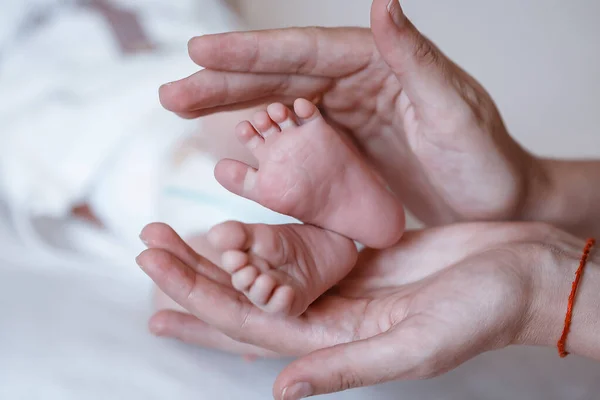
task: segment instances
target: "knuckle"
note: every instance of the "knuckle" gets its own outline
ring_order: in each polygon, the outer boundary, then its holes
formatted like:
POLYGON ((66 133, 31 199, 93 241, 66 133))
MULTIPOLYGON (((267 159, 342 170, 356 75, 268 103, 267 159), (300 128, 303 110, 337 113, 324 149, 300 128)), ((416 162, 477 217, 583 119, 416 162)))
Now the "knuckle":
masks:
POLYGON ((426 65, 434 65, 439 63, 441 57, 439 52, 428 39, 419 34, 415 42, 414 51, 414 56, 421 64, 426 65))
POLYGON ((235 322, 231 325, 233 329, 227 329, 227 336, 234 340, 238 342, 245 343, 251 343, 251 322, 252 307, 244 307, 239 314, 239 318, 236 318, 235 322))
POLYGON ((362 387, 364 386, 364 381, 360 375, 354 371, 345 371, 342 373, 340 373, 337 380, 335 380, 337 383, 337 391, 344 391, 350 389, 362 387))
POLYGON ((182 279, 182 284, 185 283, 185 286, 182 285, 182 292, 186 294, 184 296, 186 304, 193 305, 195 304, 196 286, 197 288, 196 281, 197 276, 189 270, 184 270, 183 274, 187 275, 187 278, 182 279))
POLYGON ((322 34, 321 29, 317 27, 305 27, 306 37, 305 51, 300 53, 301 55, 295 71, 298 74, 312 74, 317 68, 320 56, 320 52, 319 39, 322 34))

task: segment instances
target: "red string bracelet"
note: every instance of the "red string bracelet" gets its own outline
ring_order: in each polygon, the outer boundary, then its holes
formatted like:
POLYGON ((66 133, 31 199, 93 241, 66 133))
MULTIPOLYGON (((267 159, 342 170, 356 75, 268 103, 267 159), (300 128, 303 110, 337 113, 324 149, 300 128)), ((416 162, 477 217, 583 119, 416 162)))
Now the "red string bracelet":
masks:
POLYGON ((561 358, 564 358, 570 354, 565 350, 566 342, 570 330, 572 319, 572 314, 578 287, 581 279, 591 250, 595 243, 595 239, 592 238, 587 240, 576 274, 575 278, 572 284, 571 292, 568 300, 568 304, 564 327, 561 337, 557 344, 559 354, 561 358))

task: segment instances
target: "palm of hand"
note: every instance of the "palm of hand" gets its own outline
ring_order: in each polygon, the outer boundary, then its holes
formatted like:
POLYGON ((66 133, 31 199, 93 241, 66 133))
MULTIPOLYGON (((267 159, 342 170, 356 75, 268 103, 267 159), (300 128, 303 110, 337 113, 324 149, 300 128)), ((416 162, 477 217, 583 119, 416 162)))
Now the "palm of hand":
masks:
MULTIPOLYGON (((500 115, 489 95, 474 79, 448 60, 445 70, 454 85, 436 96, 450 98, 443 106, 412 98, 373 44, 368 31, 360 31, 365 37, 364 42, 372 47, 373 53, 358 70, 331 82, 324 92, 310 95, 321 99, 321 107, 324 113, 333 123, 354 136, 355 142, 392 187, 404 200, 411 211, 424 222, 435 225, 468 220, 500 220, 513 218, 523 205, 523 193, 527 185, 522 172, 524 163, 529 157, 512 139, 507 132, 500 115)), ((425 64, 433 61, 423 60, 425 64)))
MULTIPOLYGON (((432 377, 452 369, 482 352, 507 346, 514 341, 521 328, 520 324, 527 312, 531 284, 521 276, 515 267, 520 261, 508 245, 504 247, 491 246, 484 240, 474 246, 472 255, 465 259, 460 258, 459 252, 422 260, 424 265, 404 264, 420 253, 411 244, 382 252, 367 251, 363 253, 356 270, 333 291, 311 306, 303 317, 307 327, 319 327, 317 333, 323 337, 310 337, 309 343, 322 343, 319 347, 329 347, 344 343, 370 339, 389 344, 383 348, 404 360, 398 363, 393 379, 410 379, 432 377)), ((459 235, 468 233, 443 229, 427 238, 431 245, 460 247, 456 239, 443 238, 436 235, 459 235)), ((386 361, 388 357, 374 357, 373 362, 386 361)), ((408 240, 415 236, 409 232, 408 240)), ((381 348, 372 344, 373 350, 381 348)))
MULTIPOLYGON (((231 288, 226 276, 222 276, 218 268, 197 254, 192 257, 184 242, 163 225, 144 232, 144 240, 152 247, 138 258, 138 262, 162 290, 197 317, 236 340, 288 355, 310 355, 295 362, 280 377, 281 385, 290 375, 295 378, 314 367, 315 362, 324 362, 344 344, 362 347, 357 351, 348 351, 346 361, 380 373, 383 363, 392 375, 385 379, 422 378, 442 373, 481 352, 509 344, 519 332, 520 324, 529 307, 529 282, 520 275, 518 266, 521 262, 500 238, 514 238, 530 235, 518 226, 511 228, 473 224, 407 234, 405 240, 396 247, 382 252, 364 251, 354 272, 332 291, 313 304, 304 315, 298 318, 282 317, 261 312, 231 288), (423 252, 424 247, 438 251, 423 252), (219 313, 214 309, 218 303, 219 313)), ((345 377, 323 376, 324 381, 338 382, 345 377)), ((357 384, 347 381, 348 387, 357 384)))

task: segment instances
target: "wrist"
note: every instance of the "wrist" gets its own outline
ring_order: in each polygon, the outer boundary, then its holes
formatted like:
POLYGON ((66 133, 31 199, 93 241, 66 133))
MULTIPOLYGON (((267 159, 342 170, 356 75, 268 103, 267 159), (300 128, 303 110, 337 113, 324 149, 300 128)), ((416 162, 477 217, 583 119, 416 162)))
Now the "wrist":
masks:
MULTIPOLYGON (((562 333, 572 284, 585 246, 585 241, 559 230, 549 229, 546 237, 539 243, 533 246, 528 262, 524 265, 533 275, 533 286, 527 313, 523 320, 522 328, 515 340, 515 344, 555 347, 562 333)), ((600 253, 596 246, 591 253, 578 289, 573 311, 571 330, 566 345, 568 352, 600 360, 600 337, 597 333, 600 329, 600 295, 597 290, 600 285, 600 253)))
POLYGON ((543 222, 551 224, 583 237, 600 235, 600 209, 597 205, 600 198, 600 192, 597 188, 600 183, 600 166, 597 162, 573 161, 535 158, 528 171, 527 193, 521 217, 522 220, 543 222))
POLYGON ((525 221, 545 222, 554 225, 554 216, 560 214, 563 201, 561 193, 559 179, 556 174, 557 170, 551 160, 541 158, 531 155, 530 161, 527 165, 525 172, 526 182, 521 212, 517 219, 525 221))

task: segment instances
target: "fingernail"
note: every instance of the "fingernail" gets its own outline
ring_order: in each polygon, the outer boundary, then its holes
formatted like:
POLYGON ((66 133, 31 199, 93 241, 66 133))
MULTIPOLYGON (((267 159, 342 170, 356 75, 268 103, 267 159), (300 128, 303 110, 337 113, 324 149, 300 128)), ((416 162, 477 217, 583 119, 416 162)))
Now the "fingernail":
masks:
POLYGON ((403 26, 405 21, 405 17, 399 2, 398 0, 391 0, 388 4, 387 9, 393 21, 398 27, 402 27, 403 26))
POLYGON ((143 244, 147 247, 149 247, 149 244, 140 234, 139 238, 143 244))
POLYGON ((314 391, 310 384, 305 382, 301 382, 285 388, 282 393, 282 400, 299 400, 313 395, 314 391))
POLYGON ((135 259, 135 261, 138 266, 143 268, 142 264, 140 262, 140 256, 142 255, 138 255, 135 259))

